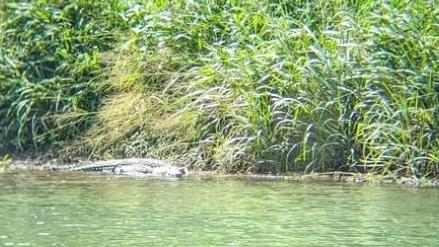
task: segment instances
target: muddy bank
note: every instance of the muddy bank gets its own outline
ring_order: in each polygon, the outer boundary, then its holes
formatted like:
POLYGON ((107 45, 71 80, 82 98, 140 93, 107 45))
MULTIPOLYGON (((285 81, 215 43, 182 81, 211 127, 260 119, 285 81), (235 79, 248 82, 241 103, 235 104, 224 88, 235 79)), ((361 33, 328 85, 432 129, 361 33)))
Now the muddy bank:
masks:
MULTIPOLYGON (((409 177, 400 177, 389 175, 383 176, 369 173, 367 174, 361 173, 341 172, 303 173, 266 174, 245 173, 225 174, 220 172, 195 170, 191 169, 190 176, 204 178, 236 178, 251 179, 289 181, 310 182, 335 182, 360 185, 375 184, 398 184, 402 186, 417 187, 432 187, 439 188, 439 179, 432 179, 409 177)), ((58 166, 66 165, 66 163, 56 159, 19 159, 9 161, 5 171, 12 171, 16 172, 25 171, 43 171, 54 170, 50 168, 58 166)), ((86 160, 76 159, 74 163, 87 163, 94 162, 91 160, 86 160)))

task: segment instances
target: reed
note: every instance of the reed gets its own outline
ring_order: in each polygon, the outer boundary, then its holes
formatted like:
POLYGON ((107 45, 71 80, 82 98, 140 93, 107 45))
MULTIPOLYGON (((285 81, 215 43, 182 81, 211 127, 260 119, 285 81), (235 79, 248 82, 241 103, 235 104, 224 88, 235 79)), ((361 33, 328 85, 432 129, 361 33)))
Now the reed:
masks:
POLYGON ((226 173, 242 171, 273 173, 296 171, 354 171, 386 174, 394 173, 400 176, 436 177, 439 171, 439 142, 435 134, 439 130, 438 13, 433 1, 215 1, 127 1, 100 3, 70 0, 74 14, 59 5, 35 1, 19 5, 6 5, 6 22, 0 25, 0 31, 12 34, 0 37, 0 92, 0 127, 5 141, 1 144, 26 149, 45 145, 62 147, 70 153, 92 156, 158 156, 185 161, 198 169, 211 169, 226 173))
POLYGON ((121 35, 120 31, 129 29, 120 14, 122 10, 121 4, 116 1, 15 1, 3 3, 3 13, 0 28, 0 87, 1 94, 0 103, 0 124, 2 139, 10 145, 21 149, 36 148, 44 144, 72 138, 77 134, 88 127, 87 121, 83 121, 79 118, 75 120, 73 125, 64 125, 57 123, 56 116, 60 114, 79 112, 92 112, 97 110, 101 104, 100 99, 106 91, 99 88, 98 82, 104 62, 100 58, 100 53, 112 49, 121 35))

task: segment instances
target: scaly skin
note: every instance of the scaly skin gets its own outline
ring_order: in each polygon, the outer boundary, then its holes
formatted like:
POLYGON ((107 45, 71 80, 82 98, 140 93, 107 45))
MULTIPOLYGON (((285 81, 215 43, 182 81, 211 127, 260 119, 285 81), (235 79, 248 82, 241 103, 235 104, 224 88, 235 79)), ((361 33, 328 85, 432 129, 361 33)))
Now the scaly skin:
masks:
POLYGON ((140 176, 155 176, 178 177, 182 177, 188 175, 188 171, 186 167, 179 167, 170 165, 168 162, 162 160, 147 158, 131 158, 127 159, 120 159, 105 161, 98 161, 86 164, 79 164, 63 166, 53 167, 49 168, 53 170, 68 171, 78 171, 93 172, 93 171, 114 173, 119 175, 140 176))

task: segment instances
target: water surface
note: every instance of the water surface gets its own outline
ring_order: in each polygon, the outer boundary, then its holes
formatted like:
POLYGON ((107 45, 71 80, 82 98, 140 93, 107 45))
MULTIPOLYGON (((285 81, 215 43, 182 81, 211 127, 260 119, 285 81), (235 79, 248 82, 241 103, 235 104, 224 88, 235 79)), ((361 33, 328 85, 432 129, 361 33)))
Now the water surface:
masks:
POLYGON ((67 173, 0 174, 0 246, 289 246, 439 246, 439 190, 402 188, 397 186, 360 186, 332 183, 305 183, 243 179, 219 179, 192 177, 180 180, 150 179, 67 173))

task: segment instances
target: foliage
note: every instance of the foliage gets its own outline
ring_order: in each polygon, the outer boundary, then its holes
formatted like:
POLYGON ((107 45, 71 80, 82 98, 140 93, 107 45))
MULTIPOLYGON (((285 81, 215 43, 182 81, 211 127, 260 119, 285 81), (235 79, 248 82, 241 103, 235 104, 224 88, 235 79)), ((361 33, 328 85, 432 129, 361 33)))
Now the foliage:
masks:
POLYGON ((293 171, 348 171, 391 173, 407 176, 437 176, 439 171, 439 141, 435 136, 439 129, 438 12, 433 1, 287 1, 275 0, 253 1, 175 1, 171 4, 164 1, 118 1, 108 2, 71 0, 75 15, 59 5, 38 1, 6 7, 7 23, 0 25, 0 31, 12 34, 0 39, 1 72, 0 127, 4 136, 15 136, 16 147, 32 141, 36 147, 46 142, 52 145, 78 137, 64 150, 69 154, 85 154, 91 156, 160 156, 185 161, 200 169, 212 169, 224 172, 250 171, 275 173, 293 171), (57 20, 58 12, 68 16, 57 20), (32 7, 32 12, 18 6, 32 7), (27 31, 18 32, 17 26, 27 31))
POLYGON ((103 62, 99 56, 100 52, 108 50, 112 48, 120 35, 116 31, 128 29, 120 14, 121 6, 117 1, 72 1, 23 1, 7 2, 4 7, 4 16, 0 26, 0 90, 0 117, 1 139, 16 147, 27 148, 31 145, 38 147, 39 145, 73 137, 88 125, 80 113, 94 111, 101 105, 99 100, 105 92, 95 81, 101 76, 100 71, 103 62), (55 116, 62 113, 76 113, 75 124, 64 124, 56 121, 55 116))
POLYGON ((4 172, 5 172, 5 171, 11 164, 11 159, 8 155, 4 155, 6 156, 0 158, 0 174, 4 172))

